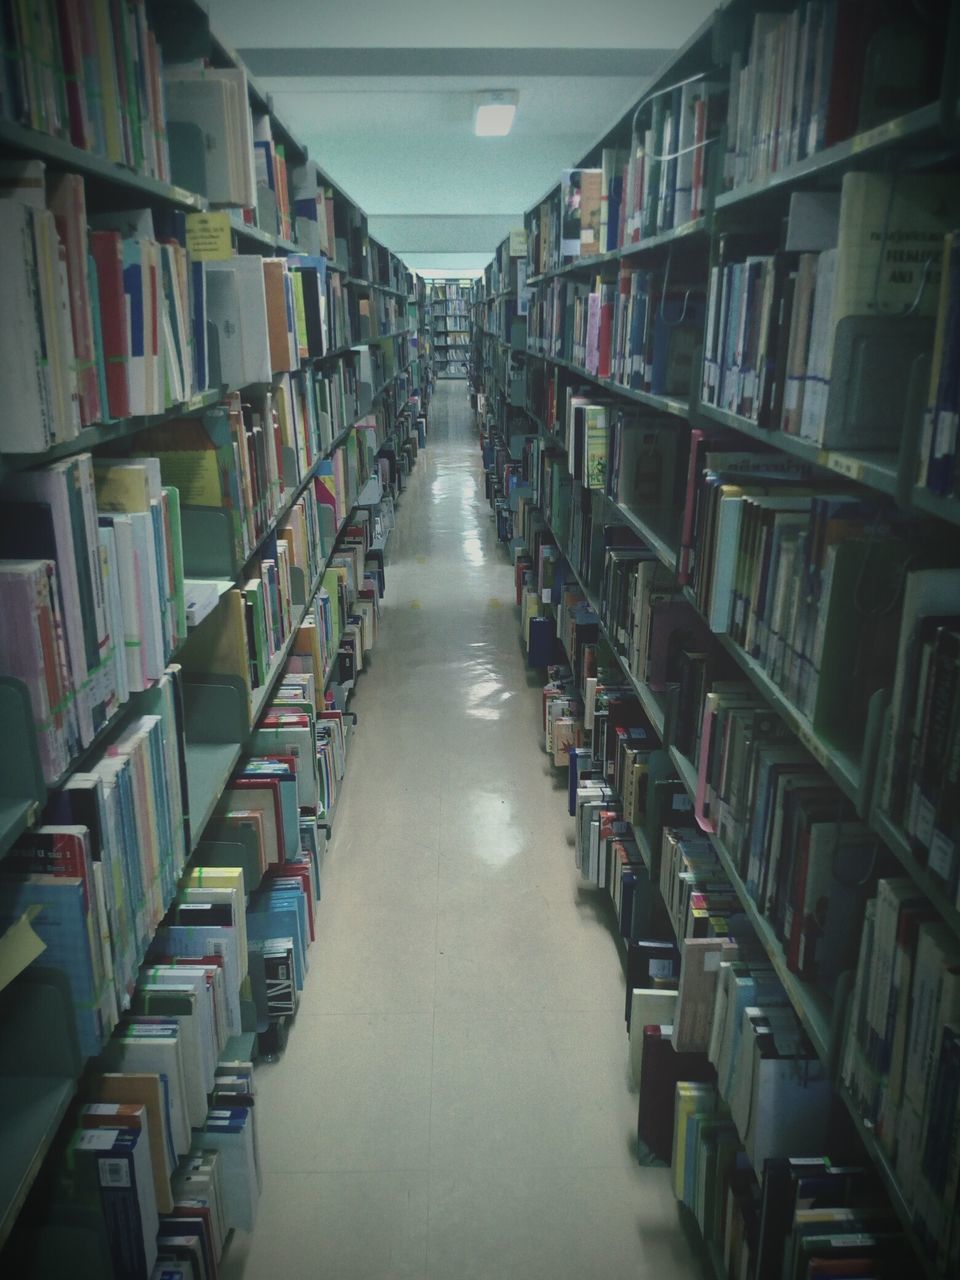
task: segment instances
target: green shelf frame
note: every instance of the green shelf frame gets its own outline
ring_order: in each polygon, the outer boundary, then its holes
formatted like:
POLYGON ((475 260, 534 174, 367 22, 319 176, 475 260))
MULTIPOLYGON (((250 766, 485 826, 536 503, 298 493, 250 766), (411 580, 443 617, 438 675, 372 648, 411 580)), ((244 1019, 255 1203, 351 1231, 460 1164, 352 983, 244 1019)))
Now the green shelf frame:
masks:
POLYGON ((919 108, 815 153, 760 180, 745 184, 717 195, 714 202, 715 215, 730 210, 738 210, 744 203, 772 197, 783 197, 797 184, 812 177, 839 176, 846 169, 876 158, 883 152, 928 143, 933 147, 942 146, 940 131, 941 113, 940 102, 935 102, 919 108))
POLYGON ((52 167, 77 172, 89 178, 106 182, 141 195, 150 200, 163 202, 192 211, 205 211, 209 206, 204 196, 139 173, 124 165, 77 147, 66 141, 9 121, 0 122, 0 149, 12 149, 43 160, 52 167))
POLYGON ((711 226, 708 212, 704 217, 682 224, 677 227, 603 253, 582 257, 527 278, 526 285, 530 286, 556 278, 586 272, 593 272, 626 259, 669 247, 676 243, 703 240, 705 247, 711 226))
POLYGON ((751 420, 709 404, 701 403, 696 404, 694 414, 702 425, 720 424, 807 462, 811 465, 845 477, 888 496, 896 496, 898 483, 898 461, 895 454, 883 452, 826 450, 813 442, 775 430, 767 430, 751 420))
POLYGON ((690 401, 682 398, 658 395, 626 387, 610 379, 605 379, 590 373, 572 361, 537 351, 528 347, 526 355, 567 369, 579 377, 621 397, 673 416, 689 420, 690 410, 690 401))
POLYGON ((0 1048, 0 1131, 4 1136, 0 1153, 0 1249, 6 1241, 75 1094, 81 1066, 74 1028, 71 1000, 65 976, 34 963, 0 993, 0 1026, 4 1027, 0 1048))

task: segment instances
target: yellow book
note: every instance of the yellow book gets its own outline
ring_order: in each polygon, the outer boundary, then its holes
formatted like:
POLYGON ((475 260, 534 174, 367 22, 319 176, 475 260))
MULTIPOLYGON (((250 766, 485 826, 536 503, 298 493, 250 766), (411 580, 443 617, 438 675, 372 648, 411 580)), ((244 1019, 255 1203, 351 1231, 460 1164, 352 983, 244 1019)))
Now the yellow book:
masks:
POLYGON ((672 1167, 672 1184, 675 1197, 679 1200, 683 1199, 685 1180, 685 1154, 687 1125, 691 1116, 698 1113, 713 1113, 716 1109, 716 1092, 711 1084, 680 1081, 676 1086, 672 1167))

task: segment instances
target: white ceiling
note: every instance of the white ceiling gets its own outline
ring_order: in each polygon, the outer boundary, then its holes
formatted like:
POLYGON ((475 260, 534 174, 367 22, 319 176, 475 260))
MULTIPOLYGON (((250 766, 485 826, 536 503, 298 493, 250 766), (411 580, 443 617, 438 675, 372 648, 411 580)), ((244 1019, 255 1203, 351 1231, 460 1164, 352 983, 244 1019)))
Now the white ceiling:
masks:
POLYGON ((222 39, 239 50, 262 87, 273 95, 276 110, 323 168, 368 212, 371 233, 408 258, 412 265, 456 269, 479 266, 522 215, 642 93, 645 82, 670 50, 684 43, 715 6, 703 0, 485 0, 481 4, 452 0, 358 0, 337 4, 289 0, 210 0, 211 26, 222 39), (472 132, 474 92, 494 87, 519 91, 517 119, 507 138, 479 139, 472 132))

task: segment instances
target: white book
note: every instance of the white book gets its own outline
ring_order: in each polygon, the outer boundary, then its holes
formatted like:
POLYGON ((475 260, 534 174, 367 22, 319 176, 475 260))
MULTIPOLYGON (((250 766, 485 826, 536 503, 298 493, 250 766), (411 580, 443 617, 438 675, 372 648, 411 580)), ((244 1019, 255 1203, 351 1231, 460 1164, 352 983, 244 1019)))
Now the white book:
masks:
POLYGON ((106 1055, 117 1070, 126 1073, 146 1073, 160 1075, 163 1079, 168 1103, 171 1132, 175 1151, 180 1156, 190 1151, 191 1137, 180 1030, 175 1022, 165 1019, 165 1025, 146 1025, 134 1023, 108 1043, 106 1055))
POLYGON ((719 507, 714 554, 714 573, 711 589, 708 616, 709 625, 715 633, 722 634, 729 630, 732 617, 734 576, 736 567, 736 555, 743 504, 740 495, 721 496, 719 507))
MULTIPOLYGON (((201 1019, 197 1012, 197 998, 193 987, 183 984, 177 989, 177 993, 189 999, 195 1008, 192 1015, 165 1012, 160 1015, 177 1023, 180 1031, 185 1090, 184 1103, 191 1128, 203 1125, 207 1109, 207 1096, 205 1062, 201 1019)), ((151 991, 166 992, 173 988, 158 983, 142 982, 137 989, 141 995, 148 995, 151 991)))
POLYGON ((254 1227, 260 1188, 260 1177, 255 1142, 253 1112, 248 1108, 219 1108, 210 1111, 201 1136, 203 1147, 218 1150, 222 1161, 222 1182, 225 1216, 229 1228, 251 1231, 254 1227))
POLYGON ((113 677, 119 702, 126 702, 130 694, 129 670, 125 642, 125 623, 123 603, 120 557, 114 528, 101 522, 98 531, 101 554, 101 567, 107 603, 107 617, 110 636, 110 650, 113 667, 113 677))
POLYGON ((631 991, 631 1009, 629 1039, 629 1057, 632 1082, 636 1088, 640 1087, 641 1080, 644 1027, 648 1025, 672 1026, 678 995, 676 990, 653 988, 638 988, 631 991))
POLYGON ((217 1035, 214 987, 205 966, 169 965, 146 966, 141 972, 142 989, 167 989, 191 991, 195 994, 197 1015, 201 1031, 200 1039, 203 1061, 202 1076, 204 1092, 208 1093, 213 1089, 220 1048, 217 1035))

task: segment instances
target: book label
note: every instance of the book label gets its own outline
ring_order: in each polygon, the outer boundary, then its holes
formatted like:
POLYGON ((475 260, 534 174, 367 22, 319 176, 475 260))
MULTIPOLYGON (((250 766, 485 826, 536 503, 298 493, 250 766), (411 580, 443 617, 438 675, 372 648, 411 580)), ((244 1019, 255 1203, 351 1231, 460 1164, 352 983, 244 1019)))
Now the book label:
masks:
POLYGON ((231 227, 229 215, 226 211, 188 214, 186 218, 186 234, 188 255, 192 261, 209 261, 230 259, 233 255, 231 239, 231 227))

